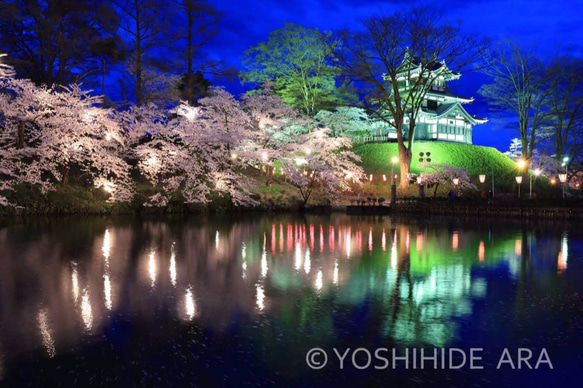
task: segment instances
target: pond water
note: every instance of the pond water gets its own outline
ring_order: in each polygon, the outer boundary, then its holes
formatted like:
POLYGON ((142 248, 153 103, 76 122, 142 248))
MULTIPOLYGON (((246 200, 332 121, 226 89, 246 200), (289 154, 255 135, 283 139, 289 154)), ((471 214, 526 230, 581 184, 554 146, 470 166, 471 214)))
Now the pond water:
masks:
POLYGON ((0 219, 0 385, 13 386, 273 386, 468 386, 578 386, 583 378, 583 231, 577 224, 530 224, 476 220, 333 216, 256 215, 240 217, 193 217, 139 219, 76 218, 20 220, 0 219))

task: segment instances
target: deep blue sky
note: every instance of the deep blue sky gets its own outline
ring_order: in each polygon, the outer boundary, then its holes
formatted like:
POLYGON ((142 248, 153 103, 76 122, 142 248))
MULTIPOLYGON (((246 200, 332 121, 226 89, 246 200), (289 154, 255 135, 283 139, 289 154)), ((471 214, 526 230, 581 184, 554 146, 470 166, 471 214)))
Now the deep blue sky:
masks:
MULTIPOLYGON (((282 27, 286 21, 326 31, 344 27, 357 28, 361 19, 380 13, 390 14, 394 11, 416 4, 432 3, 446 11, 447 18, 453 22, 461 21, 463 30, 468 33, 479 33, 496 40, 502 38, 512 38, 525 45, 537 44, 540 56, 550 56, 560 48, 563 53, 583 58, 583 0, 444 0, 437 2, 397 0, 384 1, 372 0, 263 0, 259 1, 223 0, 210 0, 211 4, 226 14, 221 24, 219 34, 207 49, 212 56, 238 68, 242 54, 247 48, 267 39, 270 31, 282 27)), ((481 84, 487 80, 482 74, 466 73, 458 80, 451 83, 451 90, 461 95, 475 98, 475 102, 466 107, 471 114, 491 118, 492 114, 477 92, 481 84)), ((507 150, 511 138, 517 135, 510 130, 500 129, 501 124, 491 121, 487 124, 474 127, 474 144, 493 146, 503 151, 507 150)), ((244 90, 238 83, 224 84, 230 92, 238 94, 244 90)))

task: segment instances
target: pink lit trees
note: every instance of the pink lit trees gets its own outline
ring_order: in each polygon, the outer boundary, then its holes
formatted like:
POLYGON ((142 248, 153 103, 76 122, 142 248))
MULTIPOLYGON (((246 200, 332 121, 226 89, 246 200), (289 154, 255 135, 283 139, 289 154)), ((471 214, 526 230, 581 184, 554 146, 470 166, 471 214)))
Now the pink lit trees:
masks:
POLYGON ((53 189, 56 182, 67 185, 70 169, 74 168, 79 172, 79 176, 92 182, 110 182, 105 189, 112 194, 111 200, 125 200, 131 195, 127 184, 116 187, 109 181, 112 177, 122 182, 127 183, 129 168, 118 152, 125 139, 111 111, 96 107, 100 102, 99 98, 91 96, 75 85, 58 91, 52 88, 34 86, 30 81, 13 78, 11 74, 4 72, 0 78, 0 113, 4 122, 0 129, 0 170, 2 174, 0 190, 12 190, 17 184, 24 183, 39 186, 43 192, 53 189))

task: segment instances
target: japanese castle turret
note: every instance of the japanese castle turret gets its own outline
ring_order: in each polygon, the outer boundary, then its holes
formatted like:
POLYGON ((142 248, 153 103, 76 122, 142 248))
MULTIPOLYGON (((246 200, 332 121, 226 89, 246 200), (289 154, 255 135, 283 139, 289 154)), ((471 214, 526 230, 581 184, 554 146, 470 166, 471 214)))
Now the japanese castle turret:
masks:
MULTIPOLYGON (((428 140, 445 141, 472 144, 472 129, 474 125, 486 123, 487 120, 469 114, 462 105, 473 102, 473 98, 464 98, 448 92, 447 87, 447 82, 459 79, 461 75, 450 70, 443 61, 423 65, 417 60, 406 54, 402 65, 403 70, 399 74, 398 79, 401 95, 405 95, 412 85, 419 89, 418 80, 420 76, 433 81, 421 103, 417 116, 414 140, 428 140)), ((393 130, 388 132, 389 139, 396 138, 396 134, 393 130)), ((409 118, 404 119, 404 130, 409 124, 409 118)))

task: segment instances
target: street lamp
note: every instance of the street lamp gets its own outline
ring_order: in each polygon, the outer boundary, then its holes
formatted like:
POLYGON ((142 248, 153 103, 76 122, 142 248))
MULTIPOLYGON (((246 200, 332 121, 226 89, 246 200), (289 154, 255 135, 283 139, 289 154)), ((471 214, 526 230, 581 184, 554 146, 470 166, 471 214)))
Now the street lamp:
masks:
POLYGON ((453 184, 456 186, 459 184, 459 178, 456 177, 452 179, 453 184))
POLYGON ((516 176, 515 178, 518 185, 518 197, 520 200, 521 194, 521 190, 522 176, 516 176))
MULTIPOLYGON (((395 176, 394 171, 395 164, 398 163, 399 160, 398 157, 392 157, 391 161, 392 165, 391 176, 393 177, 395 176)), ((394 181, 393 182, 394 184, 394 181)))
POLYGON ((390 202, 391 206, 396 204, 396 180, 397 176, 394 172, 394 168, 396 163, 398 163, 399 159, 395 156, 396 157, 392 157, 391 162, 392 162, 391 185, 391 193, 390 202))
POLYGON ((484 174, 480 174, 479 176, 479 180, 481 184, 484 184, 486 177, 486 175, 484 174))
MULTIPOLYGON (((529 198, 532 199, 532 184, 533 176, 531 173, 530 178, 530 185, 529 198)), ((541 170, 537 168, 537 169, 534 170, 534 174, 537 178, 540 176, 541 172, 541 170)))
POLYGON ((565 173, 560 173, 559 175, 559 179, 562 185, 562 197, 564 200, 565 196, 565 184, 567 180, 567 174, 565 173))

